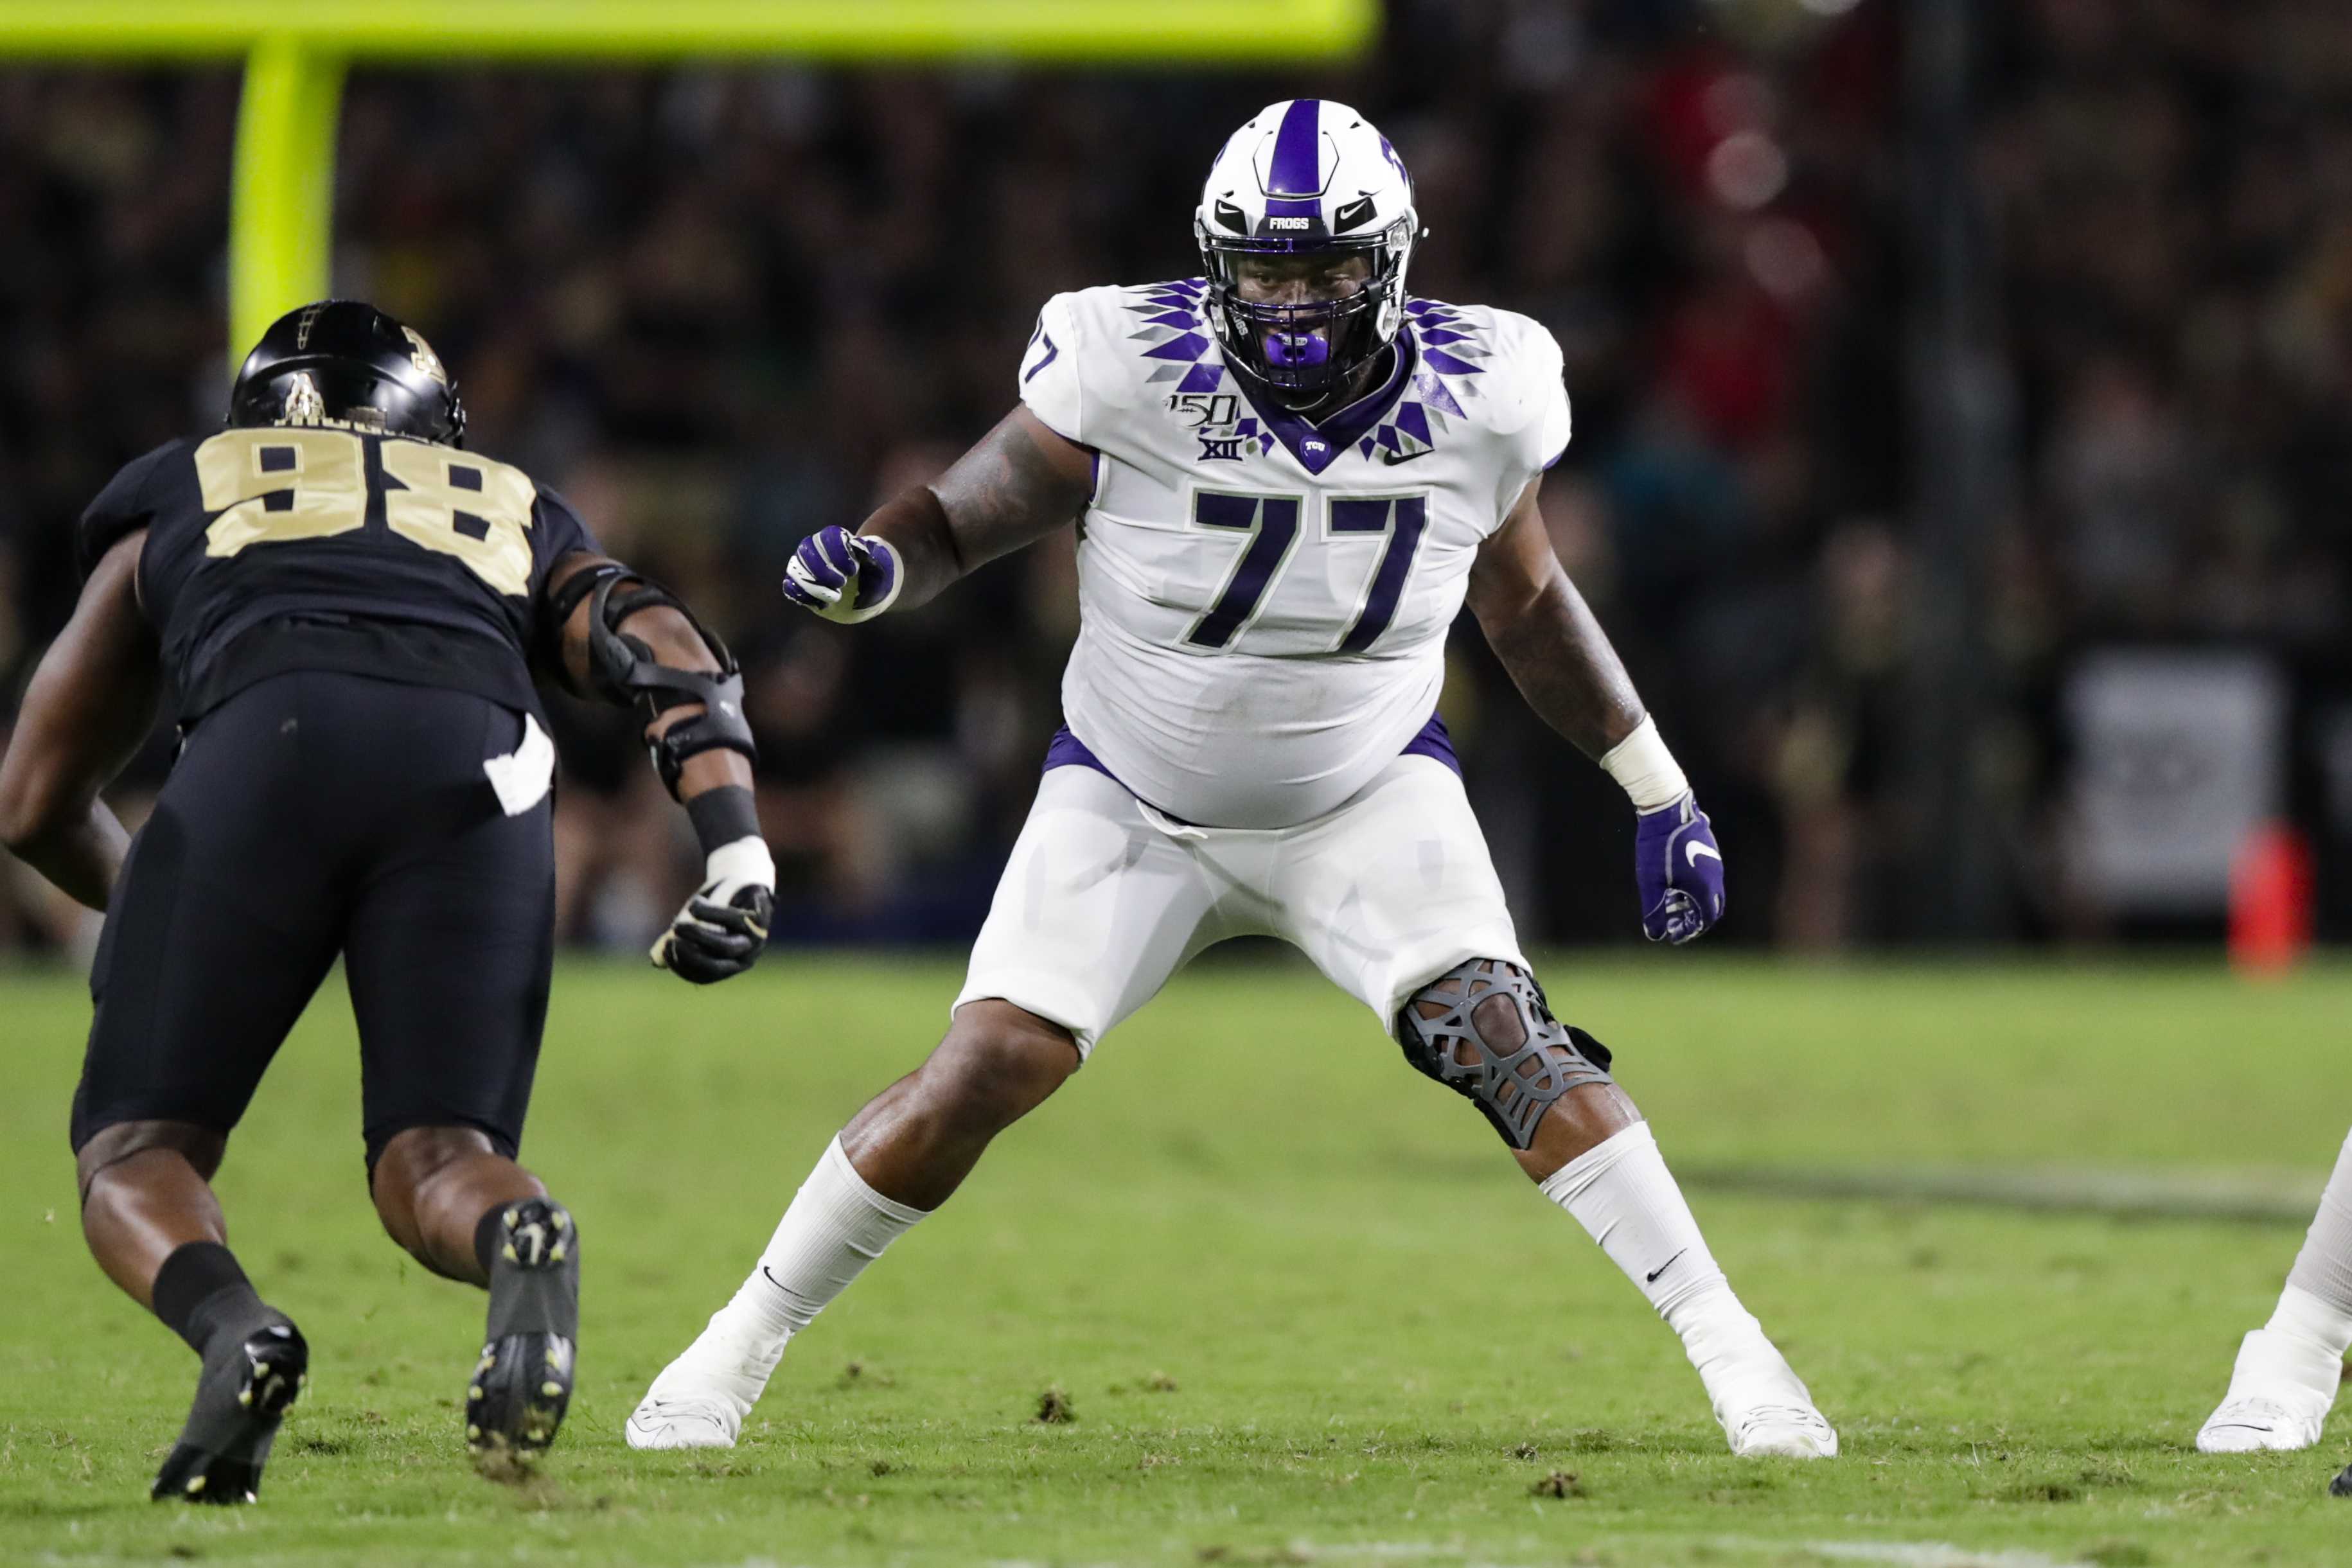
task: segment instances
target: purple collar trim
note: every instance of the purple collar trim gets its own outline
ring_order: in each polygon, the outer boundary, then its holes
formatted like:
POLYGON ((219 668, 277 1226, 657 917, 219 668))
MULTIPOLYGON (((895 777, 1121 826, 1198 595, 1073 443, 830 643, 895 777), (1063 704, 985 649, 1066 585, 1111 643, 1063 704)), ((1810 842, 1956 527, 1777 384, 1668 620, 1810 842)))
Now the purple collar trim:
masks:
POLYGON ((1393 346, 1393 362, 1390 375, 1377 389, 1317 423, 1273 405, 1258 404, 1246 375, 1236 373, 1234 380, 1266 429, 1278 438, 1310 475, 1318 475, 1380 422, 1409 385, 1417 356, 1411 332, 1400 331, 1393 346))

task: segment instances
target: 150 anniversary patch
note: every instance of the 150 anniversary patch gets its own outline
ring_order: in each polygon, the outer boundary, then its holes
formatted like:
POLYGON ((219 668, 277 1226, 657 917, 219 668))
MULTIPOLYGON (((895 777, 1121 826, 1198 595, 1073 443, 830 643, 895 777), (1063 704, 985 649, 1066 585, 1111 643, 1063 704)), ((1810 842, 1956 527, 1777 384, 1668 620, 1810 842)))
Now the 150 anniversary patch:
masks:
POLYGON ((1241 462, 1247 455, 1248 436, 1236 428, 1241 419, 1239 396, 1230 392, 1179 392, 1169 396, 1167 404, 1171 413, 1190 426, 1201 444, 1197 460, 1241 462))

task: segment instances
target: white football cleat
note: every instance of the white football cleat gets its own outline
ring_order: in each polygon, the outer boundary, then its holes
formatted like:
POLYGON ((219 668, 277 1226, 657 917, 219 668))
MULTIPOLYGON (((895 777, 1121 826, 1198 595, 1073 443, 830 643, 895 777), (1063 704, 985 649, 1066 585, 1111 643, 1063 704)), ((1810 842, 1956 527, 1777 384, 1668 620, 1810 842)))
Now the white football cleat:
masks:
POLYGON ((1814 1406, 1808 1390, 1779 1351, 1758 1330, 1748 1351, 1708 1379, 1712 1406, 1736 1458, 1822 1458, 1833 1457, 1839 1452, 1838 1434, 1814 1406))
POLYGON ((2196 1448, 2210 1454, 2299 1450, 2317 1444, 2342 1375, 2342 1362, 2324 1348, 2263 1328, 2245 1334, 2224 1399, 2196 1434, 2196 1448))
POLYGON ((2298 1450, 2315 1445, 2321 1434, 2325 1410, 2310 1414, 2307 1402, 2299 1409, 2268 1397, 2225 1398, 2197 1433, 2196 1448, 2205 1453, 2233 1453, 2298 1450))
POLYGON ((1759 1405, 1723 1421, 1732 1454, 1739 1458, 1769 1457, 1794 1458, 1832 1458, 1839 1452, 1838 1435, 1823 1416, 1809 1404, 1800 1405, 1759 1405))
POLYGON ((650 1391, 628 1419, 624 1434, 632 1449, 651 1450, 733 1448, 749 1407, 724 1395, 663 1396, 650 1391))
POLYGON ((628 1446, 638 1450, 735 1447, 743 1422, 781 1359, 786 1339, 744 1329, 730 1320, 734 1303, 716 1313, 702 1333, 656 1377, 625 1427, 628 1446))

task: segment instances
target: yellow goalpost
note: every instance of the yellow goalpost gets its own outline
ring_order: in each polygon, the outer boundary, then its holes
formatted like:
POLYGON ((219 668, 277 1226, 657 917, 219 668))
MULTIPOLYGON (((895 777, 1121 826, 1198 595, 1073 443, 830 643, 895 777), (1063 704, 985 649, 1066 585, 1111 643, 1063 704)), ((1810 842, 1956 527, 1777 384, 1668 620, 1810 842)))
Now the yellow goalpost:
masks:
POLYGON ((230 342, 236 354, 284 309, 328 292, 336 133, 344 69, 354 60, 418 63, 457 59, 560 62, 786 57, 842 63, 1011 59, 1075 64, 1306 60, 1346 57, 1368 46, 1379 26, 1376 0, 9 0, 0 7, 0 58, 89 61, 244 58, 245 72, 232 183, 229 277, 230 342))

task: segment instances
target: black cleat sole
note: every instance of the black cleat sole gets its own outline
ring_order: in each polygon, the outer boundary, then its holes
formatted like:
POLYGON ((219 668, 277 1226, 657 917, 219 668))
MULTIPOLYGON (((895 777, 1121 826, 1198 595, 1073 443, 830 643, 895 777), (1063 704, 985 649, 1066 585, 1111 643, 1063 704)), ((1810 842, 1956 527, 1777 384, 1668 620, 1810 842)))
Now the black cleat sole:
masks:
POLYGON ((495 1473, 529 1461, 551 1447, 565 1416, 574 1385, 578 1273, 578 1232, 568 1212, 553 1201, 539 1197, 516 1204, 503 1217, 506 1234, 492 1275, 488 1315, 489 1335, 470 1380, 466 1406, 466 1436, 468 1449, 484 1470, 495 1473))
POLYGON ((232 1506, 256 1500, 264 1467, 282 1417, 307 1383, 308 1350, 301 1334, 289 1322, 259 1329, 204 1370, 186 1427, 159 1471, 151 1490, 151 1500, 232 1506))
POLYGON ((2352 1497, 2352 1466, 2348 1466, 2330 1482, 2328 1490, 2330 1495, 2337 1498, 2352 1497))
POLYGON ((534 1333, 509 1336, 485 1347, 468 1390, 466 1413, 467 1448, 478 1461, 493 1466, 530 1458, 546 1450, 554 1440, 567 1410, 573 1385, 573 1343, 564 1336, 534 1333))

